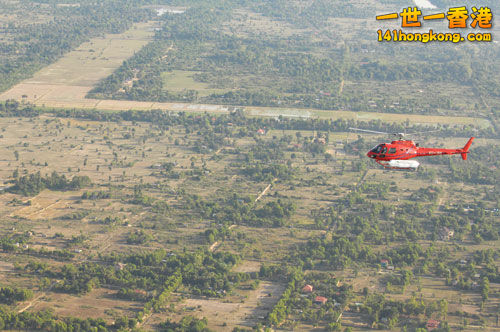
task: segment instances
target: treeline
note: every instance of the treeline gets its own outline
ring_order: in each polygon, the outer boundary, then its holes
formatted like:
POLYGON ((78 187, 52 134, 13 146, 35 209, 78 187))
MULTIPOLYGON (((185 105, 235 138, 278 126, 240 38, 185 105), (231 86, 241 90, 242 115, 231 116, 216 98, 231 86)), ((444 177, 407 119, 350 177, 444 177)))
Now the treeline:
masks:
POLYGON ((169 277, 165 282, 161 289, 158 291, 158 295, 147 302, 146 303, 143 310, 137 313, 137 317, 139 321, 142 321, 145 316, 150 314, 154 312, 159 312, 160 308, 166 305, 168 299, 172 292, 176 290, 181 285, 183 280, 182 275, 180 271, 177 271, 169 277))
POLYGON ((55 171, 49 176, 42 176, 39 172, 15 178, 13 186, 9 188, 9 191, 14 193, 21 194, 25 196, 35 196, 43 190, 46 189, 63 191, 66 190, 78 190, 82 188, 90 186, 92 184, 90 178, 87 176, 74 176, 71 180, 67 179, 65 175, 60 175, 55 171))
POLYGON ((238 277, 230 272, 231 267, 239 261, 239 256, 228 253, 213 253, 202 251, 191 253, 174 254, 161 250, 156 251, 127 255, 115 255, 102 257, 102 263, 87 262, 80 264, 67 264, 55 269, 44 263, 30 262, 24 268, 26 272, 34 273, 47 278, 61 280, 54 286, 54 290, 67 293, 84 294, 101 285, 111 285, 127 289, 140 289, 153 294, 153 302, 146 307, 150 308, 160 307, 167 295, 159 296, 166 292, 172 291, 173 284, 178 286, 180 282, 195 295, 221 297, 232 289, 234 283, 238 282, 238 277))
POLYGON ((257 164, 247 166, 242 169, 241 173, 247 176, 251 179, 257 182, 269 182, 275 179, 288 180, 292 178, 294 173, 294 170, 286 165, 275 164, 265 165, 259 163, 255 163, 257 164))
POLYGON ((223 227, 215 228, 210 228, 204 231, 203 234, 204 238, 205 238, 207 243, 211 244, 215 242, 216 241, 222 241, 226 239, 231 237, 232 233, 231 229, 230 228, 226 226, 221 226, 223 227))
POLYGON ((196 318, 192 316, 185 316, 177 323, 168 320, 165 322, 159 324, 159 331, 166 332, 209 332, 213 331, 207 327, 208 323, 206 318, 200 319, 196 318))
POLYGON ((74 257, 74 253, 69 251, 65 249, 59 250, 57 249, 51 250, 43 247, 39 249, 30 248, 28 244, 31 236, 30 232, 26 232, 22 234, 12 234, 0 237, 0 248, 5 252, 9 253, 24 254, 32 256, 39 257, 50 258, 58 260, 69 260, 74 257))
POLYGON ((183 112, 174 112, 159 110, 137 111, 132 110, 116 112, 108 112, 95 110, 75 109, 47 109, 43 110, 30 105, 24 105, 12 100, 8 100, 0 104, 0 117, 36 117, 43 113, 49 113, 61 118, 74 118, 109 122, 132 121, 153 123, 161 128, 166 129, 176 125, 184 126, 190 132, 201 130, 206 131, 211 130, 217 133, 227 134, 232 132, 229 127, 233 126, 241 128, 234 135, 241 137, 249 136, 257 138, 257 130, 264 128, 282 130, 334 132, 348 132, 350 127, 394 133, 403 132, 412 132, 429 131, 439 129, 433 136, 442 137, 461 137, 480 136, 486 138, 499 138, 493 127, 483 127, 472 125, 445 125, 429 126, 412 124, 408 121, 404 123, 394 123, 383 122, 379 120, 363 121, 348 119, 294 118, 279 116, 278 118, 254 117, 246 116, 244 112, 235 111, 228 115, 198 114, 191 114, 183 112))
POLYGON ((368 245, 364 244, 361 238, 355 237, 336 236, 329 239, 324 238, 318 239, 312 239, 295 249, 290 259, 303 264, 305 268, 310 269, 317 268, 321 266, 328 266, 333 269, 343 269, 354 264, 372 263, 376 261, 376 256, 368 245))
POLYGON ((95 191, 91 192, 87 191, 83 193, 81 197, 83 199, 95 200, 102 199, 107 199, 111 198, 111 192, 109 191, 95 191))
POLYGON ((20 301, 25 301, 30 299, 33 297, 33 293, 31 290, 19 288, 5 287, 0 287, 0 302, 6 304, 13 304, 20 301))
MULTIPOLYGON (((66 261, 70 260, 75 257, 75 253, 66 249, 59 250, 57 249, 51 250, 43 247, 39 249, 39 250, 31 248, 26 249, 21 251, 22 253, 37 257, 51 258, 57 260, 66 261)), ((17 252, 17 250, 14 251, 17 252)))
POLYGON ((4 307, 0 307, 0 330, 24 330, 56 332, 87 331, 98 331, 102 332, 118 330, 122 328, 131 328, 135 326, 121 324, 125 321, 129 321, 127 317, 121 317, 117 319, 114 324, 107 324, 102 318, 96 319, 89 318, 84 319, 69 317, 60 317, 47 310, 35 312, 27 311, 20 313, 16 311, 12 311, 4 307))
POLYGON ((291 308, 290 303, 290 299, 298 284, 302 279, 300 275, 295 276, 288 284, 280 299, 266 317, 266 323, 271 326, 276 326, 277 328, 282 321, 290 314, 291 308))
POLYGON ((127 244, 133 244, 137 245, 142 244, 146 244, 152 240, 153 240, 153 236, 152 235, 147 233, 143 230, 135 230, 137 231, 130 232, 127 234, 126 239, 127 244))
POLYGON ((195 211, 205 218, 219 222, 228 225, 236 224, 257 226, 262 227, 278 227, 283 226, 296 209, 295 205, 291 202, 281 200, 273 201, 267 203, 263 206, 259 207, 254 203, 250 197, 242 197, 235 195, 232 197, 211 202, 202 200, 196 195, 185 196, 186 202, 185 208, 195 211))

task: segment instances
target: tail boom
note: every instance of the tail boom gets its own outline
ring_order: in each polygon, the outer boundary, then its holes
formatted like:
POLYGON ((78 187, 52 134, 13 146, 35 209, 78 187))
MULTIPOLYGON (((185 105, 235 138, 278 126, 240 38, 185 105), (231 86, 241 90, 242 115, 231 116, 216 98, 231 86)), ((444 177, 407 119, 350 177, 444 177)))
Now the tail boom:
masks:
POLYGON ((467 158, 468 151, 475 137, 471 137, 464 147, 465 148, 451 149, 426 148, 420 147, 417 151, 417 157, 424 156, 446 155, 460 154, 463 160, 466 160, 467 158))

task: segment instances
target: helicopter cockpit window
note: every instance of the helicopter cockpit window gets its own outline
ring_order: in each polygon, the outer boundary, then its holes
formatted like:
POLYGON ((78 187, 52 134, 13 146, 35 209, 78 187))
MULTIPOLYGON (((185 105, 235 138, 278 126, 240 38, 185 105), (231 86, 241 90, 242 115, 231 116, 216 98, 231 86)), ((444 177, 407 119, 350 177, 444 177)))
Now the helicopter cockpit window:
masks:
POLYGON ((384 146, 381 152, 383 154, 385 154, 387 151, 387 147, 384 146))
POLYGON ((377 146, 371 150, 373 153, 377 153, 377 154, 381 152, 382 148, 382 147, 383 146, 379 145, 377 146))
POLYGON ((393 154, 396 153, 396 148, 390 148, 389 150, 389 154, 393 154))

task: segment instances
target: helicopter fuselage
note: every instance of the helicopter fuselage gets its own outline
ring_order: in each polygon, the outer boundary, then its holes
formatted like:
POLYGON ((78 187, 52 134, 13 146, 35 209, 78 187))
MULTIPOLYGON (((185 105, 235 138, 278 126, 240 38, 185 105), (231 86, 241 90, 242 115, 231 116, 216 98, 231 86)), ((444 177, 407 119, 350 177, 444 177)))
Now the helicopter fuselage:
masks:
POLYGON ((420 147, 410 140, 397 140, 390 143, 383 143, 378 145, 368 152, 367 155, 370 158, 381 161, 402 160, 406 160, 417 157, 428 156, 442 155, 463 154, 463 156, 468 152, 463 149, 450 149, 428 148, 420 147))

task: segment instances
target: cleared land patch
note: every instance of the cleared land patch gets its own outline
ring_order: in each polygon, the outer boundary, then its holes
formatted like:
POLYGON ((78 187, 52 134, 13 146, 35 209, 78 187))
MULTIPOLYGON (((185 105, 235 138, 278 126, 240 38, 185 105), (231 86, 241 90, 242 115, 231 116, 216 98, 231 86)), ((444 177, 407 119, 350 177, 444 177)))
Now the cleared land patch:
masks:
POLYGON ((228 302, 227 300, 215 299, 188 299, 179 307, 184 310, 189 311, 193 311, 192 314, 200 318, 205 317, 210 317, 210 326, 218 331, 230 331, 236 326, 250 326, 260 321, 279 299, 279 295, 283 292, 283 285, 276 283, 266 282, 262 282, 256 290, 245 292, 243 300, 236 302, 228 302), (225 327, 224 323, 228 324, 225 327))
POLYGON ((145 23, 139 23, 127 31, 121 34, 108 34, 101 38, 95 38, 83 44, 54 63, 42 69, 31 78, 15 86, 1 95, 0 100, 13 99, 34 102, 38 105, 58 106, 58 103, 63 103, 61 106, 73 103, 74 107, 89 107, 97 103, 92 100, 85 100, 85 95, 98 81, 112 73, 125 60, 131 56, 152 38, 155 21, 145 23))
POLYGON ((83 316, 97 318, 104 318, 111 321, 120 315, 133 313, 136 310, 140 310, 140 303, 131 301, 121 300, 116 297, 116 291, 99 288, 83 296, 79 296, 57 293, 51 293, 45 296, 44 301, 35 303, 32 310, 41 310, 49 308, 53 309, 58 314, 67 316, 73 315, 77 312, 83 316))
POLYGON ((243 261, 243 262, 234 268, 233 271, 234 272, 242 273, 257 272, 260 270, 262 264, 260 263, 262 262, 252 261, 243 261))
POLYGON ((29 200, 30 205, 22 207, 15 211, 10 215, 13 217, 20 217, 33 220, 42 219, 47 219, 60 216, 68 212, 64 209, 66 209, 69 203, 69 201, 59 198, 54 197, 55 195, 49 191, 45 191, 45 195, 44 193, 34 198, 29 200))

